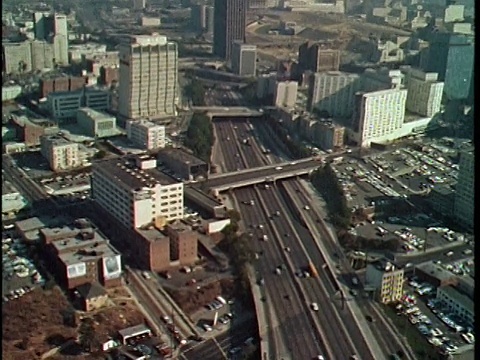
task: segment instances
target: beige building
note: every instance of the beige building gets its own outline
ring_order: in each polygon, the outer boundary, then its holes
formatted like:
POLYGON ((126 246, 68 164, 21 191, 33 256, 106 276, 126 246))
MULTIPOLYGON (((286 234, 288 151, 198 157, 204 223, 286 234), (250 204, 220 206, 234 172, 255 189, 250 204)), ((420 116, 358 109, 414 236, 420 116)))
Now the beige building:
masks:
POLYGON ((406 109, 411 112, 418 114, 422 116, 431 117, 440 112, 441 103, 443 94, 444 83, 439 81, 438 80, 438 73, 426 73, 420 70, 414 69, 408 69, 406 72, 406 77, 405 82, 408 92, 406 104, 406 109))
POLYGON ((454 214, 457 220, 465 227, 470 228, 474 228, 474 199, 475 169, 475 164, 474 150, 461 152, 459 166, 458 181, 456 186, 456 190, 454 208, 454 214))
POLYGON ((35 40, 31 42, 32 70, 54 69, 55 64, 55 50, 53 44, 47 42, 45 41, 35 40))
POLYGON ((362 83, 360 75, 347 73, 336 71, 322 73, 317 73, 312 76, 310 81, 307 107, 311 111, 315 109, 319 111, 326 111, 331 117, 348 118, 352 116, 354 108, 354 102, 355 94, 361 90, 362 83))
POLYGON ((106 113, 97 111, 90 108, 80 108, 77 112, 76 116, 77 118, 77 124, 86 132, 87 136, 101 138, 113 136, 118 134, 116 127, 116 118, 113 116, 106 113))
POLYGON ((277 82, 274 91, 273 97, 275 106, 291 108, 295 105, 297 99, 298 85, 297 81, 286 81, 282 82, 277 82))
POLYGON ((391 140, 397 137, 395 135, 402 127, 404 122, 407 94, 407 89, 392 89, 366 93, 357 94, 357 99, 356 110, 353 119, 353 130, 355 133, 355 140, 360 147, 369 147, 372 142, 379 142, 391 140))
POLYGON ((3 69, 6 74, 14 74, 32 71, 32 63, 31 46, 29 41, 18 43, 2 43, 3 53, 3 69))
POLYGON ((57 136, 43 136, 41 139, 41 153, 49 163, 50 167, 53 171, 70 170, 80 165, 78 144, 70 142, 57 136))
POLYGON ((178 58, 177 43, 169 42, 165 36, 156 34, 132 36, 129 43, 120 44, 119 97, 118 113, 124 118, 133 119, 144 118, 153 119, 172 116, 176 115, 176 105, 178 98, 178 58))
POLYGON ((138 228, 152 224, 162 225, 169 221, 183 218, 184 213, 183 204, 184 187, 183 183, 175 181, 158 170, 156 159, 144 156, 128 156, 95 162, 92 167, 93 171, 91 183, 92 196, 97 203, 119 221, 130 228, 138 228))
POLYGON ((126 126, 127 135, 130 141, 141 148, 150 150, 153 149, 165 148, 165 126, 156 124, 152 122, 142 119, 139 120, 133 120, 127 121, 126 126))
POLYGON ((389 262, 384 260, 381 260, 367 265, 366 274, 366 283, 365 287, 368 288, 375 289, 375 293, 377 298, 381 303, 386 304, 396 302, 400 300, 403 294, 404 273, 404 269, 399 269, 389 262))

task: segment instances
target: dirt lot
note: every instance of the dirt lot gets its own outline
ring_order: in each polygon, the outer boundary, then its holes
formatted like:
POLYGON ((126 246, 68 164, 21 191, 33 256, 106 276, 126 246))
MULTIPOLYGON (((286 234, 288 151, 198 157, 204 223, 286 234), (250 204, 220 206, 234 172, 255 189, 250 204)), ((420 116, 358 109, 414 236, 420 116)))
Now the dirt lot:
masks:
MULTIPOLYGON (((75 312, 76 325, 74 327, 64 324, 64 319, 68 309, 72 309, 70 304, 58 287, 52 290, 45 290, 38 289, 14 301, 9 302, 3 305, 2 310, 3 323, 2 342, 3 347, 2 354, 3 359, 40 359, 41 355, 54 347, 62 344, 69 339, 77 337, 77 327, 80 323, 80 318, 87 314, 80 312, 75 312)), ((115 335, 118 330, 145 322, 142 314, 137 308, 127 292, 122 287, 108 291, 112 301, 112 305, 87 315, 94 318, 97 337, 100 340, 105 340, 110 336, 115 335)), ((74 358, 79 360, 86 359, 94 359, 94 356, 75 356, 74 358)), ((59 354, 53 358, 66 359, 66 354, 59 354)))
POLYGON ((166 289, 167 291, 174 300, 186 313, 190 315, 206 304, 214 300, 216 296, 221 295, 227 298, 232 297, 234 290, 234 279, 222 279, 222 280, 215 282, 209 284, 199 290, 195 288, 188 290, 184 289, 180 290, 166 289))
POLYGON ((38 289, 14 301, 10 301, 2 306, 2 321, 3 325, 2 334, 2 355, 3 359, 38 359, 40 355, 47 351, 54 346, 49 344, 49 337, 56 334, 60 334, 66 339, 76 336, 76 329, 65 325, 63 320, 62 311, 71 308, 67 300, 58 288, 54 288, 53 290, 45 291, 38 289))

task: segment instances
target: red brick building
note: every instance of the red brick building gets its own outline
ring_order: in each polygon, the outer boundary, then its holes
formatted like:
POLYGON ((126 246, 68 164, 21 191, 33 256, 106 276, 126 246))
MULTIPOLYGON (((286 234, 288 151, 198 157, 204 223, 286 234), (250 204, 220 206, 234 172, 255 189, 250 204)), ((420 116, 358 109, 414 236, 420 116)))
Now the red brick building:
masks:
POLYGON ((67 77, 61 76, 56 78, 46 79, 40 79, 40 98, 46 97, 49 93, 63 91, 73 91, 81 89, 85 86, 87 82, 87 78, 82 76, 74 77, 67 77))

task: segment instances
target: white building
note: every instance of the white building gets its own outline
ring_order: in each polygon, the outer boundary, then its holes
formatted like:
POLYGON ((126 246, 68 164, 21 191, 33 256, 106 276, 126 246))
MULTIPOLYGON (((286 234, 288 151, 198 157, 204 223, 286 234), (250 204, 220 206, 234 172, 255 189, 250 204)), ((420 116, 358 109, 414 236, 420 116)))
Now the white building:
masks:
POLYGON ((160 223, 183 218, 183 204, 184 188, 183 183, 174 181, 156 169, 156 159, 145 156, 128 156, 100 161, 93 163, 92 184, 92 196, 96 202, 117 219, 128 227, 137 228, 154 223, 160 223))
POLYGON ((130 43, 121 44, 120 49, 119 90, 119 99, 118 112, 122 117, 131 119, 146 118, 152 119, 172 116, 176 115, 176 103, 178 99, 178 52, 176 43, 167 41, 167 37, 156 34, 150 35, 131 36, 130 43))
POLYGON ((39 40, 43 40, 53 44, 55 57, 54 55, 56 64, 64 65, 68 65, 68 32, 67 19, 66 15, 45 13, 41 12, 35 12, 33 16, 35 39, 39 40))
POLYGON ((277 77, 277 73, 272 73, 268 74, 263 74, 258 77, 257 82, 257 96, 260 100, 266 97, 274 94, 275 90, 277 77))
POLYGON ((76 116, 77 120, 77 124, 86 131, 87 135, 93 137, 101 138, 113 136, 118 134, 116 127, 116 119, 114 116, 101 112, 92 109, 87 107, 88 108, 80 108, 77 112, 76 116))
POLYGON ((286 81, 284 82, 277 82, 274 92, 274 105, 280 107, 285 107, 290 108, 294 106, 297 100, 298 84, 296 81, 286 81))
POLYGON ((69 60, 72 62, 78 62, 82 61, 82 59, 86 58, 91 57, 97 54, 99 55, 107 53, 107 47, 105 44, 89 43, 78 45, 70 45, 68 51, 69 60))
POLYGON ((107 91, 96 89, 86 88, 81 90, 75 91, 55 92, 47 94, 47 105, 51 115, 56 119, 59 120, 71 118, 75 118, 78 110, 83 107, 88 107, 95 110, 104 111, 110 109, 110 102, 111 96, 109 92, 107 91))
POLYGON ((48 162, 52 171, 68 170, 74 168, 82 164, 79 158, 79 148, 77 143, 70 142, 63 138, 56 136, 43 136, 41 139, 41 153, 48 162))
POLYGON ((474 302, 468 296, 461 293, 452 286, 448 285, 437 288, 437 293, 436 298, 442 302, 449 310, 451 312, 466 321, 469 325, 473 325, 475 321, 475 317, 474 302))
POLYGON ((374 289, 378 300, 382 303, 386 304, 398 301, 402 298, 403 292, 404 274, 404 270, 396 268, 393 264, 387 261, 381 260, 367 265, 366 274, 366 281, 365 288, 374 289))
POLYGON ((464 14, 465 6, 463 5, 459 5, 451 4, 453 5, 449 5, 445 8, 444 23, 458 22, 462 22, 464 19, 464 14))
POLYGON ((3 66, 6 74, 14 74, 32 71, 32 64, 31 45, 29 41, 25 41, 20 43, 2 43, 3 53, 3 66))
POLYGON ((257 50, 256 45, 251 45, 245 44, 240 41, 234 41, 232 48, 232 71, 236 74, 243 76, 256 76, 256 64, 257 56, 256 54, 257 50))
POLYGON ((152 122, 142 119, 139 120, 131 120, 126 122, 126 128, 128 137, 133 143, 141 148, 150 150, 153 149, 165 148, 165 126, 156 124, 152 122))
POLYGON ((407 110, 422 116, 431 117, 438 113, 440 110, 443 93, 444 83, 439 81, 438 80, 438 73, 426 73, 420 70, 414 69, 407 69, 406 74, 405 82, 408 92, 406 106, 407 110))
POLYGON ((473 228, 474 226, 474 210, 475 206, 474 197, 475 171, 475 162, 474 151, 470 150, 471 151, 461 151, 460 158, 458 180, 456 187, 454 209, 454 214, 460 224, 466 227, 473 228))
POLYGON ((160 17, 153 17, 141 16, 139 20, 140 25, 144 27, 158 27, 161 25, 161 21, 160 17))
POLYGON ((362 83, 360 75, 347 73, 336 71, 322 73, 317 73, 312 76, 309 88, 308 104, 307 105, 310 112, 314 109, 321 111, 326 111, 331 117, 348 118, 352 116, 354 109, 354 102, 355 94, 361 90, 362 83))
POLYGON ((355 112, 353 119, 353 130, 356 134, 355 142, 362 147, 369 147, 372 142, 381 142, 395 139, 398 132, 402 127, 404 122, 407 93, 407 89, 393 89, 389 90, 385 90, 368 93, 363 93, 357 94, 357 102, 355 112))

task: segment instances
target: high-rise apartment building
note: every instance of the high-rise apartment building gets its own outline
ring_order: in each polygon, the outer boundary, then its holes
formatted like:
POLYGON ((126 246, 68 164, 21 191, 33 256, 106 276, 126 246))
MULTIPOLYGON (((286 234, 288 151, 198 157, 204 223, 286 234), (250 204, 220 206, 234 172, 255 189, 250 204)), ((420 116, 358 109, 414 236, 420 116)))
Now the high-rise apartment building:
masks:
POLYGON ((420 66, 426 72, 436 72, 439 76, 439 80, 444 82, 444 93, 449 99, 456 100, 467 99, 473 79, 474 53, 474 37, 470 35, 455 34, 447 33, 431 33, 429 41, 429 47, 422 52, 420 66))
POLYGON ((64 65, 68 65, 69 61, 68 54, 68 32, 67 19, 66 15, 37 12, 33 14, 33 16, 35 39, 49 42, 53 44, 55 56, 54 60, 56 64, 64 65))
POLYGON ((63 138, 56 136, 41 136, 41 153, 48 162, 50 166, 51 170, 55 171, 72 169, 80 165, 78 144, 70 142, 63 138))
POLYGON ((232 61, 232 69, 234 73, 243 76, 256 76, 256 62, 257 58, 256 53, 256 45, 249 45, 245 44, 241 41, 235 41, 233 45, 231 63, 232 61))
POLYGON ((443 93, 444 83, 439 81, 438 80, 438 73, 426 73, 420 70, 414 69, 410 69, 406 71, 406 77, 405 82, 408 92, 407 96, 406 109, 411 112, 418 114, 422 116, 431 117, 438 113, 440 110, 443 93))
POLYGON ((348 118, 352 116, 354 109, 354 102, 355 94, 362 89, 361 77, 356 74, 352 74, 335 71, 334 72, 318 73, 312 75, 310 83, 307 104, 308 109, 311 111, 314 109, 327 112, 330 117, 344 118, 348 118))
POLYGON ((7 74, 14 74, 32 71, 32 61, 31 46, 30 42, 26 42, 16 43, 2 43, 3 56, 2 63, 2 70, 7 74))
POLYGON ((147 118, 154 119, 176 115, 176 104, 178 97, 178 51, 176 42, 169 42, 165 36, 161 36, 155 33, 151 35, 144 35, 132 36, 129 43, 120 44, 119 99, 118 112, 121 117, 130 119, 147 118))
POLYGON ((286 81, 284 82, 277 82, 274 92, 273 97, 275 106, 282 107, 290 108, 294 106, 296 102, 297 98, 298 87, 298 83, 294 81, 286 81))
POLYGON ((141 148, 150 150, 153 149, 165 148, 165 125, 159 125, 149 121, 141 119, 142 120, 131 120, 126 122, 126 127, 128 139, 130 139, 133 143, 141 148))
POLYGON ((374 92, 357 94, 356 99, 355 110, 353 118, 353 129, 356 134, 356 141, 359 146, 366 147, 370 146, 371 142, 390 140, 394 135, 402 126, 404 122, 407 93, 407 89, 392 89, 374 92))
POLYGON ((340 63, 340 50, 331 49, 329 45, 307 41, 299 47, 299 67, 302 72, 309 70, 313 72, 338 71, 340 63))
POLYGON ((155 158, 151 158, 146 155, 140 156, 129 156, 119 158, 103 160, 96 162, 92 165, 92 175, 91 186, 93 200, 120 222, 130 228, 138 228, 152 224, 158 224, 184 217, 183 202, 184 188, 183 183, 174 181, 156 168, 157 162, 155 158))
POLYGON ((475 166, 474 151, 472 150, 461 152, 459 166, 458 181, 456 187, 454 210, 454 214, 460 224, 467 228, 474 228, 474 202, 475 166))
POLYGON ((377 299, 382 303, 386 304, 399 301, 402 297, 403 293, 404 273, 404 269, 399 269, 389 262, 384 260, 381 260, 367 265, 366 274, 366 288, 374 288, 377 299))
POLYGON ((246 22, 247 0, 215 0, 214 7, 214 30, 213 51, 214 55, 228 60, 231 58, 233 43, 235 40, 245 41, 246 22))

